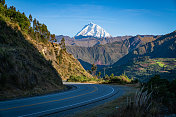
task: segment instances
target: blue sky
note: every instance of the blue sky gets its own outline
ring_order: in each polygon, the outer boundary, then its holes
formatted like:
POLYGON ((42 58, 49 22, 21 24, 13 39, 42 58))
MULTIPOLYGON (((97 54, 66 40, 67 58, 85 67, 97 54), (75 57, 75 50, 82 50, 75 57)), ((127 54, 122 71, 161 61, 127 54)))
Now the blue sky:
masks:
POLYGON ((83 26, 91 22, 99 25, 102 27, 113 36, 133 35, 142 34, 152 34, 156 35, 169 33, 176 30, 176 0, 6 0, 6 2, 9 6, 13 5, 19 10, 26 13, 26 15, 32 14, 32 16, 38 19, 41 23, 45 23, 48 27, 51 33, 58 35, 67 35, 72 37, 79 31, 83 28, 83 26))

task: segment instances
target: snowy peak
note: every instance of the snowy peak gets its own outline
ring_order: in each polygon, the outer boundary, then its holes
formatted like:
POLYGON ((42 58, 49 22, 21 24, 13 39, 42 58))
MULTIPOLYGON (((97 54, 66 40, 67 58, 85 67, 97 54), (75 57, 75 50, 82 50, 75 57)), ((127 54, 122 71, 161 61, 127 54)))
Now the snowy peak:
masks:
POLYGON ((112 36, 103 29, 103 28, 98 25, 91 22, 91 23, 88 24, 84 26, 82 30, 75 35, 75 37, 82 36, 89 36, 101 38, 108 38, 112 36))

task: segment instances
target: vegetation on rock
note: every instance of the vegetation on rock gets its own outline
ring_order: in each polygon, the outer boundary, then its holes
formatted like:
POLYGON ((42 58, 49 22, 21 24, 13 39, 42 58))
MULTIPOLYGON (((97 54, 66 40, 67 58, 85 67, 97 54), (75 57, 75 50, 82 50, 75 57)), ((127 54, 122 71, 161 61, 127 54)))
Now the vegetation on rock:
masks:
POLYGON ((17 9, 13 6, 7 7, 7 5, 1 1, 0 2, 0 58, 0 95, 1 99, 13 97, 27 96, 34 95, 42 94, 54 91, 64 89, 61 78, 66 79, 75 74, 80 75, 84 75, 87 77, 93 77, 88 73, 86 72, 77 59, 76 59, 71 55, 67 53, 64 44, 64 40, 61 45, 53 43, 55 40, 55 35, 49 32, 46 25, 42 24, 30 15, 28 19, 25 14, 15 10, 17 9), (33 25, 31 28, 31 21, 33 25))

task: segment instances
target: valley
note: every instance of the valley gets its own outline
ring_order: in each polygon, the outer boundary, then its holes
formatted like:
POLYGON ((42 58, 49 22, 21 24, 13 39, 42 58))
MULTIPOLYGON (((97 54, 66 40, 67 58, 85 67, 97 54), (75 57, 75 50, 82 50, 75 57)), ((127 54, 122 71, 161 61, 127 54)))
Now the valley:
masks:
POLYGON ((126 55, 131 51, 148 42, 150 42, 157 39, 160 36, 146 35, 140 35, 131 37, 130 36, 118 37, 118 40, 115 39, 117 38, 109 38, 113 41, 106 44, 101 44, 93 45, 93 47, 75 46, 71 45, 67 45, 66 47, 68 52, 72 54, 75 58, 80 59, 91 64, 94 63, 98 65, 111 65, 118 61, 121 58, 126 55), (116 42, 113 42, 114 40, 116 42))
POLYGON ((134 1, 132 3, 124 1, 101 1, 96 0, 92 1, 82 1, 78 0, 74 1, 44 1, 40 0, 32 1, 26 1, 20 0, 16 1, 4 0, 0 0, 0 117, 19 117, 47 116, 49 117, 58 116, 85 117, 89 116, 102 117, 163 117, 176 116, 176 29, 173 19, 175 12, 170 2, 160 3, 156 2, 134 1))

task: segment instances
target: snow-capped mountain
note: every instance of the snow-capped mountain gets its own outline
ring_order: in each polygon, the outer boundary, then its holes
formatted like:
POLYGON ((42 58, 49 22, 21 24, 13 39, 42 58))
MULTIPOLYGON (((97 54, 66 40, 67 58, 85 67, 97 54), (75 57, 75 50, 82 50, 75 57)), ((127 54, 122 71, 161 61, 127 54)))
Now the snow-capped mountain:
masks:
POLYGON ((113 37, 108 33, 103 29, 103 28, 98 25, 93 23, 88 23, 90 24, 85 25, 82 30, 75 35, 75 37, 82 36, 89 36, 101 38, 106 38, 113 37))

